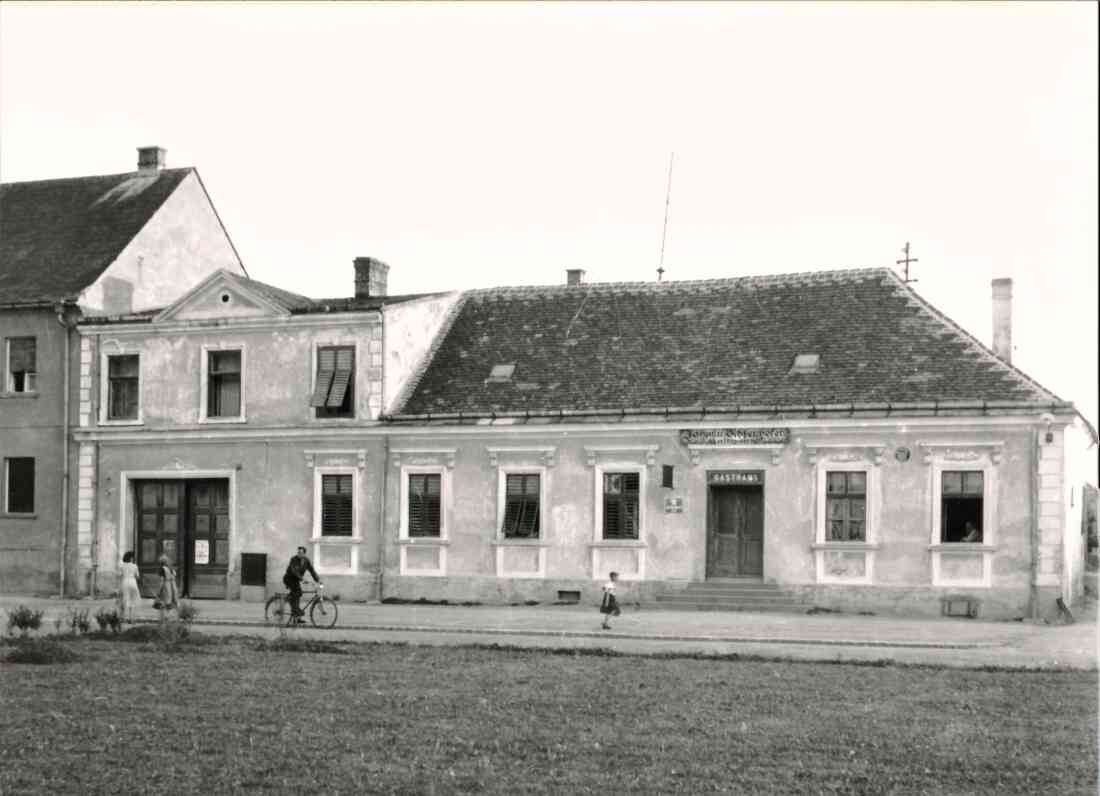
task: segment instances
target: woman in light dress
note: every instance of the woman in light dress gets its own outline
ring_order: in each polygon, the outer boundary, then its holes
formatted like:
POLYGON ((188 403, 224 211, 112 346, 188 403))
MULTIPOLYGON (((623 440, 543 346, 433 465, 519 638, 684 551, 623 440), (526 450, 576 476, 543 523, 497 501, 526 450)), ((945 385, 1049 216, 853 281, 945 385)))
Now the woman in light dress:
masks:
POLYGON ((139 576, 138 566, 134 562, 134 551, 129 551, 124 554, 121 569, 121 582, 119 598, 119 611, 122 621, 133 624, 134 609, 140 599, 139 576))

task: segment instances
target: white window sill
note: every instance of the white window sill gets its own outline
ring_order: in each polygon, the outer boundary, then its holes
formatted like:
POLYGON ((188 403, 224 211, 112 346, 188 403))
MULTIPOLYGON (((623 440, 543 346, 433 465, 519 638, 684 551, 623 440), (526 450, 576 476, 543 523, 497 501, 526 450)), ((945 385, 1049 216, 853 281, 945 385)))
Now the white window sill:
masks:
POLYGON ((361 544, 363 540, 362 537, 348 536, 336 536, 312 535, 308 541, 315 543, 334 544, 345 544, 352 545, 361 544))
POLYGON ((811 545, 811 550, 858 551, 874 551, 881 548, 881 544, 876 543, 853 541, 826 541, 822 542, 817 542, 811 545))
POLYGON ((37 518, 37 513, 0 512, 0 519, 27 520, 33 520, 37 518))
POLYGON ((139 419, 105 419, 100 421, 99 426, 124 426, 129 427, 145 425, 143 419, 137 418, 139 419))
POLYGON ((232 417, 223 418, 219 417, 211 418, 207 417, 201 418, 197 421, 201 424, 242 424, 247 422, 246 418, 242 416, 232 417))
POLYGON ((492 540, 491 545, 496 546, 535 547, 548 547, 550 543, 546 540, 537 538, 500 538, 492 540))
POLYGON ((450 546, 450 540, 439 537, 407 537, 398 539, 398 544, 405 545, 443 546, 450 546))
POLYGON ((998 548, 996 544, 955 542, 957 543, 938 543, 929 545, 928 550, 937 552, 978 553, 976 552, 988 553, 995 552, 998 548))
POLYGON ((647 544, 639 539, 602 539, 588 544, 590 548, 596 547, 617 548, 615 547, 632 548, 648 548, 647 544))
POLYGON ((0 393, 0 399, 38 398, 40 393, 38 391, 24 392, 14 392, 4 391, 0 393))

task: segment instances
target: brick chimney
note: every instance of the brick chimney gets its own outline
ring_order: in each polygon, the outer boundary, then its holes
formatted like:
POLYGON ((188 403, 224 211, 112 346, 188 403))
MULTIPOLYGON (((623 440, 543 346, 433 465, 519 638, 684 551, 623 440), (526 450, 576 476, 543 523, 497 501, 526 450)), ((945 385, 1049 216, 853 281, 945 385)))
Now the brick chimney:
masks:
POLYGON ((355 297, 359 299, 385 296, 387 292, 387 286, 389 266, 379 260, 369 257, 356 257, 354 261, 355 275, 355 297))
POLYGON ((160 147, 155 146, 138 148, 138 169, 139 173, 153 173, 158 172, 166 167, 166 150, 160 147))
POLYGON ((581 269, 566 269, 567 281, 567 286, 576 286, 584 284, 585 270, 581 269))
POLYGON ((992 280, 993 352, 1006 363, 1011 363, 1012 349, 1011 333, 1012 329, 1012 278, 998 278, 992 280))

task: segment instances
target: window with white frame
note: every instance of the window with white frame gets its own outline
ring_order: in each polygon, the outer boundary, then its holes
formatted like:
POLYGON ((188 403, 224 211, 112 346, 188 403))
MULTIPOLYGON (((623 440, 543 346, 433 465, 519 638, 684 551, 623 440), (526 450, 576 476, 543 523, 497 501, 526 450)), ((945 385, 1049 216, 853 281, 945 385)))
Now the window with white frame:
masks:
POLYGON ((37 362, 36 337, 13 337, 6 340, 6 387, 8 392, 17 393, 32 393, 37 391, 37 362))
POLYGON ((541 524, 541 477, 540 473, 522 472, 504 473, 505 482, 503 514, 501 525, 501 536, 506 539, 526 539, 539 537, 541 524))
POLYGON ((350 537, 354 535, 354 476, 350 473, 321 473, 321 503, 320 530, 322 536, 335 536, 350 537))
POLYGON ((984 507, 984 473, 979 470, 943 470, 941 474, 940 506, 941 510, 940 543, 982 543, 982 538, 984 507))
POLYGON ((107 371, 106 388, 107 394, 105 419, 109 421, 134 420, 139 419, 140 405, 140 359, 138 354, 107 355, 107 371))
POLYGON ((607 539, 638 539, 640 527, 640 474, 636 472, 604 472, 602 482, 602 538, 607 539))
POLYGON ((826 541, 866 541, 867 499, 867 473, 863 471, 839 471, 829 470, 826 474, 826 541))
POLYGON ((442 473, 419 472, 407 474, 407 536, 411 538, 439 538, 442 534, 442 473))
POLYGON ((316 350, 316 367, 314 387, 311 403, 317 418, 353 418, 355 414, 355 348, 352 344, 340 346, 318 346, 316 350))
POLYGON ((202 408, 201 419, 205 421, 242 421, 245 416, 245 398, 244 385, 245 353, 242 346, 204 347, 202 363, 202 408))
POLYGON ((3 502, 4 512, 11 514, 33 514, 35 510, 35 460, 31 457, 12 457, 4 459, 3 502))

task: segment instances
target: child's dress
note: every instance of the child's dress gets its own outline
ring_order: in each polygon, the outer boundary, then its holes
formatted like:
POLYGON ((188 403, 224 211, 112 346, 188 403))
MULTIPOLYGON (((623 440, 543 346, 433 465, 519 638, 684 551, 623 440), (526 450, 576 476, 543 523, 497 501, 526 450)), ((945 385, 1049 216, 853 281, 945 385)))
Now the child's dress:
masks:
POLYGON ((619 616, 621 612, 615 594, 615 585, 613 581, 608 581, 603 588, 603 596, 600 611, 602 614, 619 616))

